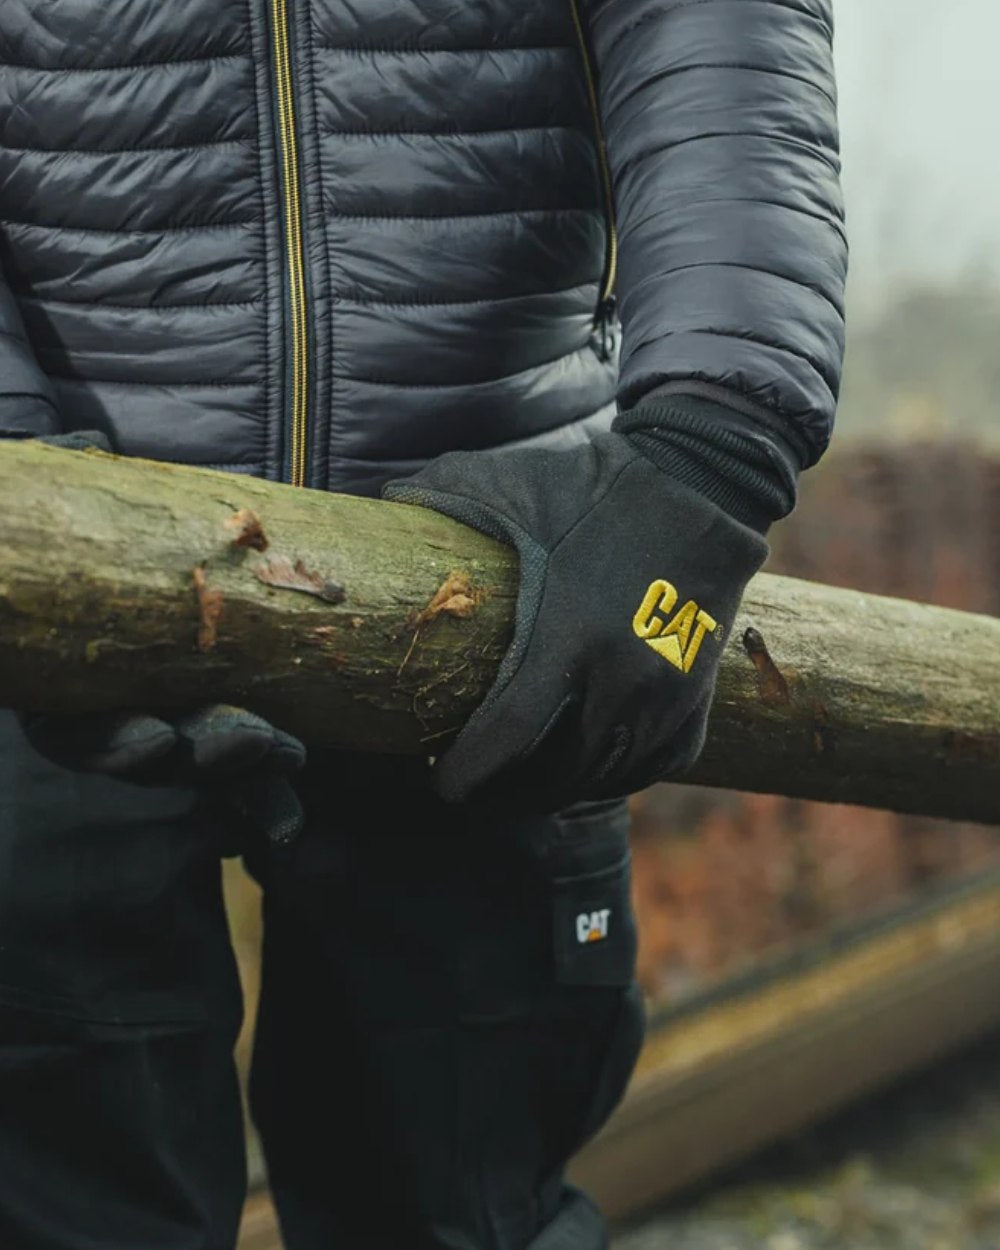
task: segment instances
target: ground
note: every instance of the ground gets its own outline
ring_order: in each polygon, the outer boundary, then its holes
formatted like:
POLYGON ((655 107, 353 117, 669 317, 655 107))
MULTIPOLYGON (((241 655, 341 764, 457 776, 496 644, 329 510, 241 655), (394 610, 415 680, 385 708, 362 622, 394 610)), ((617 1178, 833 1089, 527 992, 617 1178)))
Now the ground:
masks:
POLYGON ((612 1250, 998 1250, 1000 1246, 1000 1036, 993 1036, 872 1100, 772 1150, 744 1168, 715 1181, 701 1193, 646 1219, 615 1237, 612 1250))

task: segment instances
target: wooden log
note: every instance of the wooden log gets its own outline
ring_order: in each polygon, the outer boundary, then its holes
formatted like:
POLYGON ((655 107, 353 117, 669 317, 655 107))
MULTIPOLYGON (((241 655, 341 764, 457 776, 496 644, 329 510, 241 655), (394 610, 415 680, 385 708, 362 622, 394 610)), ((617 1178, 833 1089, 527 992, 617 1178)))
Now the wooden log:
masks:
MULTIPOLYGON (((427 510, 297 489, 233 475, 25 443, 0 445, 0 704, 56 711, 125 707, 167 708, 218 699, 248 705, 314 744, 433 755, 481 700, 507 643, 516 592, 516 556, 508 549, 427 510)), ((708 743, 702 760, 685 781, 876 806, 929 815, 1000 822, 1000 620, 763 575, 753 581, 725 651, 708 743)))
POLYGON ((165 708, 217 699, 249 706, 314 743, 404 752, 427 751, 443 732, 459 724, 485 692, 502 653, 513 606, 516 566, 512 552, 429 511, 293 488, 230 474, 25 443, 0 446, 0 704, 57 711, 126 707, 165 708), (455 572, 455 593, 433 614, 428 605, 455 572))

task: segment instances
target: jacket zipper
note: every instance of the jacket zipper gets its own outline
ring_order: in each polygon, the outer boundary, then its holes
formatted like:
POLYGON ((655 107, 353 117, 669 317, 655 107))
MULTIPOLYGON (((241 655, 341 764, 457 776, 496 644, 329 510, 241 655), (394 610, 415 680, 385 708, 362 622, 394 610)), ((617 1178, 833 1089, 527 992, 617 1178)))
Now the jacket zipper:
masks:
POLYGON ((599 300, 595 315, 595 326, 599 333, 601 354, 605 360, 610 359, 614 349, 615 290, 618 264, 618 238, 612 178, 599 102, 596 75, 580 9, 580 0, 569 0, 583 68, 591 113, 603 195, 606 226, 606 253, 599 300))
POLYGON ((280 143, 282 208, 285 231, 286 275, 291 342, 289 423, 290 427, 286 458, 287 475, 292 485, 303 487, 306 481, 308 437, 308 326, 298 148, 290 48, 288 0, 272 0, 273 46, 280 143))

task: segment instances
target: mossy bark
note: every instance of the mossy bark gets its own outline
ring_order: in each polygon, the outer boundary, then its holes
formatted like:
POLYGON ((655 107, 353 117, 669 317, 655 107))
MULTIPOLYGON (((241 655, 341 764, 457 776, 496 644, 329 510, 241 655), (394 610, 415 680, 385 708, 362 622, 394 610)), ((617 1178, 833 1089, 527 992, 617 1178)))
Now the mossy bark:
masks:
MULTIPOLYGON (((311 742, 377 751, 433 754, 483 698, 508 641, 516 593, 516 557, 508 549, 432 512, 377 501, 305 491, 234 475, 24 443, 0 445, 0 704, 63 712, 122 707, 167 708, 220 699, 249 706, 311 742)), ((763 575, 752 582, 725 652, 709 739, 702 761, 685 780, 962 818, 1000 822, 1000 620, 763 575)))

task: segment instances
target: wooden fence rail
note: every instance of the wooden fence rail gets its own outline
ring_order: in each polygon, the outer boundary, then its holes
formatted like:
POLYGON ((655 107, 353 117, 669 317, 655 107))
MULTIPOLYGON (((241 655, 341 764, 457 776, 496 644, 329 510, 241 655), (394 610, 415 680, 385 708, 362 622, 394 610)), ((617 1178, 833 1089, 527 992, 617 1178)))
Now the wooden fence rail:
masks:
MULTIPOLYGON (((133 706, 157 709, 219 699, 248 705, 314 744, 433 755, 483 697, 507 642, 516 591, 516 556, 509 550, 431 511, 309 491, 227 474, 25 443, 0 445, 0 705, 71 711, 133 706)), ((1000 620, 763 574, 753 580, 725 651, 708 744, 688 782, 871 805, 927 815, 1000 822, 1000 620)))

